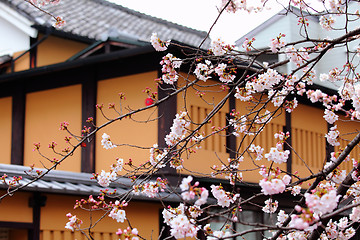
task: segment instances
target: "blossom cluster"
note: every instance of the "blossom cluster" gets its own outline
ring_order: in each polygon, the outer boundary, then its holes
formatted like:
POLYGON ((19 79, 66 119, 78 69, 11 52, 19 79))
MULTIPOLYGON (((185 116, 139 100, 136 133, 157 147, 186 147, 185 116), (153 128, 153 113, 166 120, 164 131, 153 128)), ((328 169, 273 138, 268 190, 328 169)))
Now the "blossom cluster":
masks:
POLYGON ((296 207, 295 205, 295 210, 299 212, 301 214, 293 214, 289 217, 291 217, 291 220, 288 227, 300 230, 312 230, 310 227, 317 221, 319 220, 319 216, 309 209, 307 208, 303 208, 297 205, 296 207))
POLYGON ((285 36, 285 34, 281 34, 281 32, 276 38, 272 39, 270 44, 270 48, 273 53, 276 53, 284 47, 285 47, 286 43, 283 39, 285 36))
POLYGON ((208 229, 207 233, 208 232, 207 240, 212 240, 225 239, 229 239, 231 235, 231 232, 229 231, 226 230, 228 229, 222 229, 224 230, 211 231, 211 233, 208 229))
POLYGON ((325 135, 327 141, 330 145, 334 146, 338 146, 341 144, 337 141, 340 133, 337 129, 337 125, 334 125, 336 126, 331 127, 328 133, 326 134, 325 135))
POLYGON ((292 62, 298 66, 299 66, 304 63, 310 58, 306 49, 302 47, 297 50, 294 46, 290 46, 285 49, 286 55, 290 60, 292 62))
POLYGON ((229 83, 234 81, 235 77, 234 73, 235 74, 236 73, 234 69, 227 69, 227 64, 223 63, 219 63, 215 69, 215 73, 219 76, 219 80, 224 83, 229 83))
POLYGON ((195 218, 201 214, 201 212, 198 208, 194 207, 187 207, 183 204, 180 204, 177 208, 173 208, 169 206, 168 208, 163 210, 162 214, 165 222, 170 228, 170 235, 177 239, 190 237, 191 238, 195 238, 199 229, 193 217, 195 218))
POLYGON ((166 144, 170 147, 173 146, 184 138, 187 131, 187 127, 191 124, 184 118, 187 116, 187 112, 181 112, 177 114, 176 115, 176 116, 174 120, 173 119, 173 124, 170 129, 170 132, 167 136, 166 134, 165 140, 166 144))
POLYGON ((326 121, 330 124, 331 124, 335 123, 338 119, 338 117, 334 112, 327 109, 325 109, 324 114, 324 116, 323 116, 326 121))
POLYGON ((193 180, 193 176, 189 176, 185 178, 184 177, 179 187, 180 187, 181 191, 182 191, 181 195, 184 200, 190 201, 196 198, 194 197, 198 195, 198 199, 195 201, 194 205, 199 207, 207 202, 208 197, 209 193, 207 189, 203 187, 198 187, 199 183, 200 182, 195 182, 195 184, 191 186, 191 181, 193 180))
POLYGON ((263 212, 268 213, 275 213, 278 207, 278 201, 276 200, 274 201, 270 198, 265 201, 265 206, 262 208, 263 212))
POLYGON ((125 210, 122 209, 128 205, 128 203, 124 201, 120 203, 120 201, 116 200, 115 203, 112 204, 112 208, 108 216, 112 218, 118 222, 124 223, 123 222, 125 221, 126 217, 126 215, 125 210))
POLYGON ((105 172, 103 169, 100 174, 96 174, 96 176, 95 176, 98 182, 98 184, 102 186, 102 187, 106 187, 110 185, 111 182, 115 181, 118 175, 118 172, 122 170, 123 166, 123 159, 119 158, 117 158, 117 160, 116 164, 111 165, 111 167, 110 172, 105 172))
POLYGON ((154 144, 153 147, 150 148, 150 157, 149 161, 151 165, 157 168, 162 168, 166 166, 165 161, 165 157, 167 156, 168 152, 167 150, 162 151, 158 148, 158 144, 154 144))
POLYGON ((287 162, 290 152, 289 150, 283 150, 285 141, 289 136, 289 133, 285 133, 281 132, 279 133, 275 133, 274 136, 277 140, 277 137, 279 140, 276 145, 276 147, 273 147, 271 148, 269 153, 265 154, 265 158, 269 161, 272 161, 276 163, 283 163, 287 162))
POLYGON ((220 9, 224 9, 224 7, 226 11, 230 13, 236 13, 236 12, 241 10, 249 12, 258 12, 262 11, 264 7, 263 0, 259 1, 255 1, 237 0, 230 0, 232 1, 226 0, 221 0, 221 4, 220 9), (250 3, 254 3, 252 5, 248 4, 250 3))
POLYGON ((343 240, 351 239, 356 233, 355 229, 351 226, 351 222, 349 222, 347 217, 342 217, 344 218, 339 219, 339 221, 333 221, 331 218, 327 225, 324 233, 322 233, 321 239, 325 239, 334 240, 341 239, 339 240, 345 239, 343 240))
POLYGON ((0 181, 1 181, 10 188, 15 186, 19 184, 22 179, 22 176, 13 176, 10 180, 6 181, 6 180, 8 177, 8 175, 7 174, 2 174, 4 175, 0 176, 0 181))
POLYGON ((282 75, 280 74, 274 69, 269 68, 265 73, 261 74, 258 75, 258 77, 253 79, 253 80, 246 83, 246 87, 247 89, 251 89, 255 92, 263 92, 263 91, 272 89, 274 86, 278 84, 284 79, 282 75))
POLYGON ((116 148, 117 146, 111 142, 110 137, 108 134, 104 133, 103 133, 102 137, 101 144, 103 147, 103 148, 108 149, 116 148))
POLYGON ((263 159, 263 156, 264 148, 262 148, 262 147, 258 145, 256 146, 253 144, 251 144, 249 148, 249 152, 250 151, 254 153, 256 158, 255 159, 255 160, 259 160, 263 159))
POLYGON ((232 13, 238 12, 237 11, 242 9, 246 9, 246 1, 235 0, 231 0, 229 4, 229 0, 222 0, 220 8, 222 9, 226 7, 225 11, 232 13))
POLYGON ((322 183, 315 189, 310 193, 305 193, 305 199, 307 207, 312 211, 320 216, 324 214, 328 213, 334 210, 337 206, 338 201, 341 195, 337 195, 336 190, 336 189, 333 184, 332 184, 328 182, 326 183, 322 183))
POLYGON ((167 180, 166 179, 162 179, 159 177, 155 180, 157 181, 152 181, 148 182, 138 185, 134 185, 133 188, 133 193, 136 195, 143 194, 150 198, 154 198, 157 196, 159 192, 164 192, 166 188, 167 182, 167 180))
POLYGON ((208 78, 209 79, 211 78, 211 74, 214 70, 211 61, 207 60, 205 60, 204 63, 199 63, 196 65, 196 69, 194 71, 195 76, 200 80, 206 82, 208 78))
POLYGON ((55 23, 52 25, 56 28, 61 28, 65 26, 66 22, 63 18, 64 17, 58 16, 56 17, 55 18, 55 23))
POLYGON ((217 40, 213 40, 211 44, 211 46, 209 50, 212 53, 216 56, 220 56, 225 54, 231 51, 231 50, 235 47, 228 44, 227 44, 219 38, 217 40))
POLYGON ((288 213, 287 215, 284 210, 280 210, 277 217, 277 221, 276 225, 278 226, 282 226, 284 222, 285 222, 288 217, 288 213))
POLYGON ((129 240, 139 240, 138 233, 138 232, 137 228, 133 228, 127 227, 128 228, 124 229, 123 230, 119 228, 116 233, 120 238, 120 239, 129 240))
POLYGON ((235 96, 235 98, 245 102, 251 101, 253 97, 252 94, 253 92, 251 86, 249 85, 245 85, 248 87, 236 87, 236 92, 234 96, 235 96))
POLYGON ((236 199, 240 197, 239 194, 236 194, 232 196, 231 193, 225 191, 221 185, 215 186, 216 185, 211 185, 211 191, 213 195, 217 200, 217 204, 222 207, 229 207, 232 202, 233 204, 236 200, 236 199))
MULTIPOLYGON (((223 62, 218 63, 215 67, 210 60, 206 59, 198 58, 197 62, 194 72, 196 78, 205 82, 213 76, 211 76, 214 72, 218 76, 220 81, 226 84, 233 82, 236 76, 236 68, 232 67, 227 64, 223 62)), ((220 39, 215 40, 217 41, 213 41, 209 50, 209 54, 212 54, 216 56, 221 56, 233 50, 234 46, 227 44, 220 39)))
POLYGON ((169 53, 165 56, 164 56, 160 62, 160 63, 162 66, 162 71, 163 75, 162 76, 162 80, 167 84, 173 84, 177 81, 179 77, 177 71, 174 69, 179 68, 180 68, 182 62, 181 59, 175 57, 170 53, 169 53))
POLYGON ((71 215, 73 214, 69 213, 65 215, 69 218, 69 221, 66 223, 65 228, 70 230, 73 231, 76 229, 79 229, 82 223, 84 223, 80 219, 75 216, 77 215, 71 215))
POLYGON ((261 191, 266 195, 272 195, 281 193, 285 191, 286 187, 286 185, 290 183, 291 178, 290 176, 286 174, 281 178, 280 176, 281 172, 279 168, 273 169, 268 169, 263 166, 262 167, 259 172, 263 177, 264 178, 260 180, 259 184, 261 188, 261 191))
POLYGON ((246 37, 242 45, 242 47, 247 51, 251 51, 253 43, 256 39, 254 38, 250 39, 250 40, 247 38, 246 37))
POLYGON ((166 41, 163 41, 158 38, 157 33, 152 33, 152 35, 150 39, 150 41, 152 45, 156 51, 163 51, 167 50, 168 47, 170 43, 170 40, 166 41))
POLYGON ((323 16, 325 15, 321 16, 319 20, 320 26, 324 29, 328 31, 332 30, 333 26, 335 22, 335 20, 331 15, 323 16))

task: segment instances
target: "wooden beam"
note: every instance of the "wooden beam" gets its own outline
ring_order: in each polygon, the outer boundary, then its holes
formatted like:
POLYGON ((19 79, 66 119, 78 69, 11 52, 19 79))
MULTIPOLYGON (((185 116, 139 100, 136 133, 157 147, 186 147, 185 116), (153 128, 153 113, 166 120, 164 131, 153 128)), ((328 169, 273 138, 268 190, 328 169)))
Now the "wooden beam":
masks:
POLYGON ((21 222, 10 222, 0 221, 0 228, 4 228, 21 229, 33 229, 33 223, 21 222))

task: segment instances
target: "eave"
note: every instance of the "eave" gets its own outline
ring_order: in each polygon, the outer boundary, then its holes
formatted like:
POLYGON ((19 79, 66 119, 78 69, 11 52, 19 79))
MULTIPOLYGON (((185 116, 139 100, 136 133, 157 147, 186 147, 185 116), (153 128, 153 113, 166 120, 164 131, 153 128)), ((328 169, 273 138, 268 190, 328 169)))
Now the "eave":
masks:
POLYGON ((38 35, 38 31, 32 27, 33 23, 29 20, 23 16, 21 15, 16 11, 11 8, 7 5, 1 2, 0 3, 0 17, 1 17, 12 25, 31 37, 34 38, 38 35))

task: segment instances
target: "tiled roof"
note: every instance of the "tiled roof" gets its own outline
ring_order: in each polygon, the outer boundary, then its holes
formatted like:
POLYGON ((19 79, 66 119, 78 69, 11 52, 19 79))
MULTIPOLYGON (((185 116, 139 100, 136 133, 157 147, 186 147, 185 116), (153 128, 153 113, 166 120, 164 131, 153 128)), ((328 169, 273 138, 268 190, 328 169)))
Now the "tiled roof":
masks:
MULTIPOLYGON (((194 46, 198 46, 205 37, 207 32, 195 30, 157 18, 143 14, 116 4, 103 0, 61 0, 58 5, 48 5, 43 8, 56 16, 61 16, 66 20, 66 24, 61 30, 65 32, 94 40, 105 40, 109 37, 126 37, 145 41, 149 41, 150 37, 153 32, 157 32, 159 37, 165 40, 170 39, 194 46)), ((51 26, 54 22, 50 16, 29 5, 25 0, 0 0, 26 17, 37 25, 44 26, 51 26)), ((207 44, 210 42, 207 39, 207 44)))
MULTIPOLYGON (((94 175, 87 173, 79 173, 63 171, 53 170, 42 178, 30 184, 21 190, 35 192, 54 193, 74 195, 98 195, 103 188, 95 180, 90 178, 94 175)), ((19 181, 19 185, 23 185, 27 184, 33 180, 33 177, 26 173, 31 169, 28 167, 16 165, 0 164, 0 177, 4 174, 8 176, 6 180, 7 182, 11 180, 13 176, 21 176, 22 180, 19 181)), ((117 181, 106 188, 112 191, 116 189, 117 194, 123 194, 129 191, 131 184, 131 180, 127 178, 120 178, 117 181)), ((176 193, 167 193, 159 193, 162 199, 169 202, 178 202, 181 200, 176 193)), ((155 200, 140 194, 130 196, 134 199, 143 200, 155 200)), ((0 189, 8 188, 7 187, 2 180, 0 183, 0 189)), ((39 170, 45 171, 45 169, 36 169, 39 170)))

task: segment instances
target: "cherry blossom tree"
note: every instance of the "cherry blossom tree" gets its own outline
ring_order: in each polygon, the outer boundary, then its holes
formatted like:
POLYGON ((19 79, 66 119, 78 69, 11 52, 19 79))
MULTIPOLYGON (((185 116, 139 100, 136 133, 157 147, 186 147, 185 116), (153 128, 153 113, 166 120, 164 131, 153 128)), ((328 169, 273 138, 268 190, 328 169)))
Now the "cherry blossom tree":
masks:
MULTIPOLYGON (((340 132, 337 122, 358 122, 360 118, 360 94, 358 69, 360 50, 359 43, 360 29, 357 24, 360 18, 358 1, 334 0, 319 0, 320 10, 311 6, 312 1, 294 0, 280 2, 267 0, 255 1, 223 0, 219 2, 219 17, 226 11, 239 15, 243 11, 260 13, 273 4, 281 4, 287 14, 296 16, 301 32, 300 39, 294 42, 287 42, 285 33, 275 33, 265 49, 256 49, 256 38, 247 39, 239 46, 230 45, 218 39, 213 41, 208 50, 201 46, 194 48, 158 38, 156 32, 149 38, 154 50, 165 53, 160 63, 162 75, 157 81, 160 89, 165 88, 170 92, 165 98, 158 98, 156 92, 147 89, 149 100, 146 107, 118 112, 118 116, 99 126, 94 124, 91 129, 83 129, 81 136, 77 136, 66 122, 61 124, 61 130, 66 131, 73 137, 71 148, 45 172, 34 175, 34 182, 63 162, 100 130, 106 131, 108 126, 149 109, 154 109, 173 96, 180 95, 184 106, 176 115, 169 132, 164 139, 166 147, 155 144, 149 149, 149 158, 137 166, 118 158, 110 168, 94 174, 98 184, 106 188, 111 184, 116 184, 119 177, 127 177, 133 180, 127 193, 119 195, 104 191, 96 198, 90 196, 77 202, 75 207, 103 209, 105 215, 119 222, 127 221, 126 208, 131 202, 130 194, 140 194, 162 201, 161 193, 176 194, 181 200, 178 205, 165 207, 162 214, 171 236, 177 239, 202 236, 207 239, 224 239, 244 236, 252 232, 261 232, 264 238, 273 239, 350 239, 355 235, 360 218, 359 159, 349 156, 360 142, 360 134, 356 128, 351 132, 340 132), (305 164, 311 160, 301 159, 308 170, 306 176, 285 169, 290 155, 298 155, 298 150, 290 145, 291 132, 281 131, 273 134, 276 144, 267 149, 255 142, 275 119, 298 110, 299 99, 322 106, 324 123, 329 125, 328 131, 324 136, 330 151, 324 160, 321 169, 316 171, 305 164), (201 145, 216 135, 236 138, 236 145, 232 147, 226 146, 231 158, 214 157, 218 162, 218 166, 212 166, 210 176, 204 172, 202 177, 211 177, 227 184, 214 183, 209 186, 202 186, 199 175, 184 167, 186 161, 197 161, 196 154, 201 145), (250 205, 277 219, 270 224, 247 221, 239 218, 242 207, 250 205), (335 66, 326 72, 316 72, 315 68, 330 52, 340 48, 346 53, 340 68, 335 66), (186 103, 194 95, 208 104, 210 110, 204 118, 195 120, 186 103), (231 101, 248 104, 241 112, 232 107, 226 122, 217 126, 213 124, 211 132, 204 130, 221 111, 228 112, 225 106, 231 101), (242 183, 253 182, 246 179, 248 172, 258 176, 259 191, 251 196, 243 195, 238 186, 242 183), (330 38, 314 38, 307 33, 312 24, 307 19, 316 16, 323 31, 329 31, 330 38), (337 93, 333 95, 312 86, 315 81, 328 82, 337 86, 337 93), (280 195, 293 196, 296 201, 291 208, 282 209, 277 200, 280 195), (162 170, 173 168, 179 173, 179 182, 169 182, 162 170), (170 50, 172 46, 189 51, 183 56, 174 56, 170 50), (281 56, 283 60, 269 63, 260 60, 265 56, 281 56), (222 227, 215 229, 211 224, 212 220, 222 218, 222 227), (221 98, 205 98, 215 94, 214 88, 223 93, 221 98), (245 230, 233 229, 234 223, 248 226, 245 230), (345 171, 343 164, 352 161, 352 169, 345 171), (289 66, 287 73, 279 71, 280 66, 289 66), (241 167, 245 161, 251 162, 245 170, 241 167), (339 149, 340 140, 346 140, 346 145, 339 149), (343 19, 340 25, 335 25, 339 19, 343 19)), ((88 238, 92 240, 91 231, 85 233, 82 220, 69 213, 69 221, 65 227, 71 231, 82 231, 88 238)), ((136 239, 142 238, 138 227, 129 224, 129 228, 113 230, 121 237, 136 239)), ((106 149, 114 149, 120 145, 110 139, 115 133, 108 132, 102 135, 101 145, 106 149)), ((17 186, 18 179, 14 179, 9 185, 9 191, 2 198, 12 194, 25 186, 17 186)), ((58 1, 28 1, 36 7, 58 1)), ((65 22, 60 17, 54 17, 57 27, 65 22)), ((102 105, 97 105, 98 109, 106 119, 106 111, 102 105)), ((37 144, 34 148, 41 154, 41 147, 37 144)), ((120 95, 120 102, 126 101, 124 95, 120 95)))

